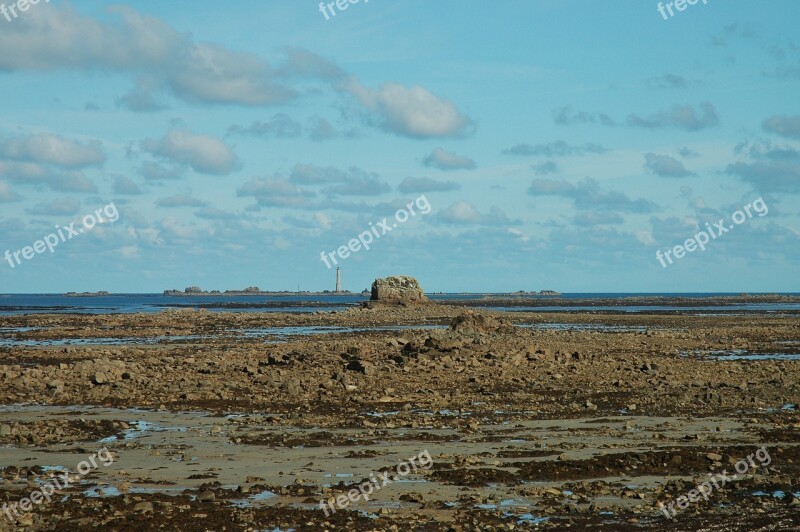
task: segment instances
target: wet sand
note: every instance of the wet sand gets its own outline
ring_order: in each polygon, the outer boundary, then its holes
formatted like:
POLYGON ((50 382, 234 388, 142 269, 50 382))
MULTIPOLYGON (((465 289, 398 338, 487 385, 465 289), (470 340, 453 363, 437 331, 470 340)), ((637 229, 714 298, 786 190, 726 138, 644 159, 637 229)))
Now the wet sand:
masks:
POLYGON ((3 504, 17 502, 63 468, 70 469, 104 446, 115 453, 114 463, 83 476, 51 502, 20 515, 14 525, 1 514, 0 530, 170 529, 177 530, 516 530, 520 529, 695 530, 793 530, 800 526, 799 368, 800 320, 793 311, 706 315, 696 312, 520 312, 470 311, 462 306, 440 304, 407 308, 350 309, 334 313, 218 313, 185 309, 145 315, 29 315, 0 317, 0 458, 3 504), (326 517, 319 502, 341 494, 426 449, 434 459, 430 469, 421 469, 326 517), (669 519, 659 509, 719 471, 733 472, 734 464, 763 447, 771 459, 669 519))

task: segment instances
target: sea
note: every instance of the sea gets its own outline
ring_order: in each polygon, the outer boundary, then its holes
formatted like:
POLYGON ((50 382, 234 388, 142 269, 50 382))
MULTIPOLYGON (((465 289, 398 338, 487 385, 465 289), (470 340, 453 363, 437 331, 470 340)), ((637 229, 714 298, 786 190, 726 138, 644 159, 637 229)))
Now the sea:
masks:
MULTIPOLYGON (((322 312, 339 311, 358 306, 369 298, 359 294, 289 295, 226 295, 168 296, 161 294, 118 294, 98 296, 68 296, 61 294, 0 294, 0 315, 11 315, 45 313, 69 313, 92 314, 119 313, 149 313, 181 308, 204 309, 213 312, 322 312)), ((617 312, 689 312, 700 313, 763 312, 800 312, 800 303, 780 302, 771 303, 755 302, 720 303, 718 297, 742 295, 727 293, 566 293, 558 297, 502 294, 438 294, 428 294, 429 299, 442 302, 473 301, 484 298, 514 300, 514 306, 493 306, 489 302, 479 308, 510 311, 546 312, 612 311, 617 312), (697 303, 675 305, 624 299, 646 297, 687 298, 710 298, 709 304, 697 303)), ((770 293, 770 295, 800 295, 796 293, 770 293)))

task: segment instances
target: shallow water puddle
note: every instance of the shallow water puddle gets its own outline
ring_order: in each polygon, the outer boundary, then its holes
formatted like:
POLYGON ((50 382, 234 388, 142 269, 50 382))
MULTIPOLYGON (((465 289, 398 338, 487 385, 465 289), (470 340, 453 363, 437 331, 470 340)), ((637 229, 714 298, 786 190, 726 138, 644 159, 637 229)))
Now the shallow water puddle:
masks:
POLYGON ((738 360, 800 360, 800 353, 752 353, 745 349, 734 349, 732 350, 724 350, 702 351, 697 350, 690 352, 683 352, 680 356, 693 356, 715 360, 725 361, 738 360))
POLYGON ((613 332, 626 332, 643 333, 647 332, 648 328, 644 326, 626 326, 599 324, 580 323, 539 323, 535 324, 514 324, 522 328, 530 328, 539 330, 580 331, 613 332))
POLYGON ((229 502, 233 505, 242 508, 252 507, 256 505, 256 503, 267 501, 276 497, 278 497, 278 495, 270 491, 266 490, 253 495, 252 495, 245 499, 234 499, 229 502))
MULTIPOLYGON (((782 499, 786 497, 786 493, 781 490, 777 490, 772 493, 768 493, 760 490, 752 493, 753 496, 770 496, 776 498, 782 499)), ((790 494, 795 497, 800 497, 800 492, 794 492, 790 494)))
POLYGON ((8 334, 21 333, 41 330, 45 328, 43 327, 0 327, 0 334, 8 334))
POLYGON ((191 341, 204 339, 208 337, 193 335, 184 335, 182 336, 133 337, 118 337, 78 338, 56 339, 30 339, 0 338, 0 347, 41 347, 64 346, 107 346, 130 345, 152 345, 162 343, 181 341, 191 341))
MULTIPOLYGON (((111 485, 98 485, 86 489, 82 492, 85 497, 98 498, 115 497, 123 495, 123 492, 115 486, 111 485)), ((169 495, 179 495, 185 490, 181 488, 161 488, 139 487, 134 486, 127 489, 126 493, 139 494, 155 494, 157 493, 169 495)))
MULTIPOLYGON (((84 346, 151 345, 164 343, 187 342, 199 340, 206 340, 212 337, 205 335, 176 335, 172 336, 136 337, 59 338, 23 339, 12 337, 0 337, 0 347, 39 347, 84 346)), ((308 336, 324 334, 335 334, 419 330, 425 330, 446 329, 447 325, 438 325, 423 324, 419 325, 407 325, 368 327, 310 326, 270 327, 246 329, 231 331, 223 336, 254 338, 265 338, 283 340, 298 336, 308 336)), ((28 327, 9 329, 0 329, 0 333, 12 333, 34 331, 42 328, 28 327)))
POLYGON ((101 439, 98 443, 110 443, 119 440, 131 440, 145 436, 149 433, 174 431, 181 432, 186 432, 188 428, 179 426, 162 426, 146 421, 140 420, 127 423, 131 427, 122 431, 122 439, 116 435, 101 439))

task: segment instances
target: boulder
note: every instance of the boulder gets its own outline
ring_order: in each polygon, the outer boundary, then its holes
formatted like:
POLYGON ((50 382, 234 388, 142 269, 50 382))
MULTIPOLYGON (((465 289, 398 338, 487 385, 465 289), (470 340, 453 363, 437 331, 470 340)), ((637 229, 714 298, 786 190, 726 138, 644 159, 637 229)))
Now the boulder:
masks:
POLYGON ((507 320, 502 318, 498 319, 488 315, 467 311, 454 319, 450 326, 450 330, 463 335, 470 335, 486 333, 505 333, 514 331, 514 325, 507 320))
POLYGON ((200 502, 210 502, 215 501, 216 497, 214 492, 210 490, 204 490, 197 495, 196 500, 200 502))
POLYGON ((393 276, 382 279, 376 279, 372 284, 370 301, 376 302, 401 304, 405 305, 412 304, 424 303, 428 301, 422 289, 417 280, 412 277, 406 276, 393 276))
POLYGON ((143 501, 135 504, 133 508, 133 512, 138 513, 150 513, 154 512, 154 507, 152 502, 147 501, 143 501))

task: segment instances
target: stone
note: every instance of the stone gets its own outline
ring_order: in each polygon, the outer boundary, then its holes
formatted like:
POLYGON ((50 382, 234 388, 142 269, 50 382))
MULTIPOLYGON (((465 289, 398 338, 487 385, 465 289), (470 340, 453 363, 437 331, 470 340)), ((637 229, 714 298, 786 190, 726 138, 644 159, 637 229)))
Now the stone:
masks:
POLYGON ((347 370, 358 372, 365 374, 369 373, 369 366, 360 360, 355 359, 349 362, 346 367, 347 370))
POLYGON ((414 492, 409 492, 411 493, 404 494, 399 497, 400 501, 409 502, 422 504, 426 501, 422 494, 414 492))
POLYGON ((133 511, 139 513, 146 513, 154 511, 153 503, 148 501, 138 502, 133 508, 133 511))
POLYGON ((370 301, 375 302, 390 303, 406 305, 424 303, 428 301, 423 290, 415 278, 407 276, 393 276, 381 279, 376 279, 372 285, 370 301))
POLYGON ((200 492, 197 496, 197 501, 202 502, 209 502, 214 501, 216 497, 213 491, 209 490, 207 490, 200 492))

